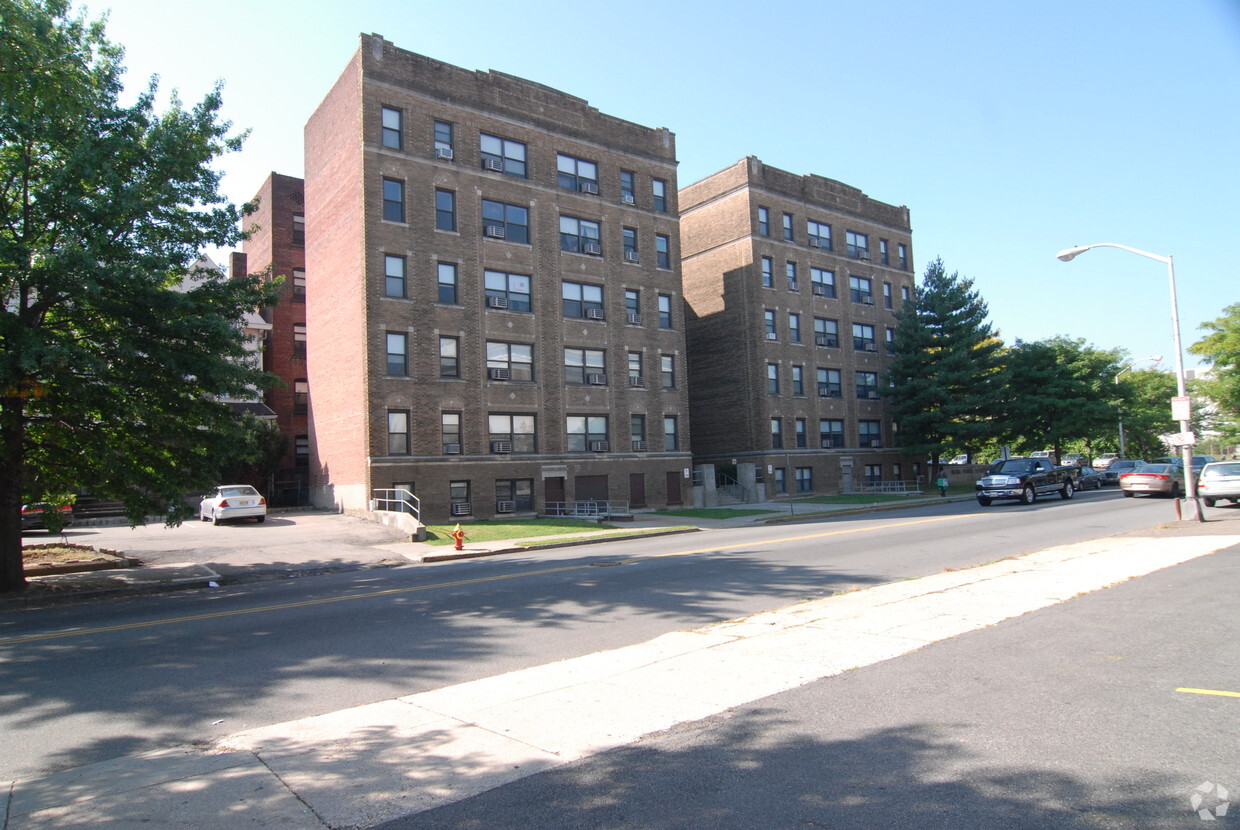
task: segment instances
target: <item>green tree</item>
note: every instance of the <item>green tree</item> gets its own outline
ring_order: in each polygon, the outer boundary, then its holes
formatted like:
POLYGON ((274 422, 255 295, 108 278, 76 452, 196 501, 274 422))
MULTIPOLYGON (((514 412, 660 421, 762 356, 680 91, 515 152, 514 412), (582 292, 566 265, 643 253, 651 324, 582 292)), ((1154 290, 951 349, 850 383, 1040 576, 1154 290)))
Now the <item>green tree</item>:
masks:
POLYGON ((1160 436, 1179 431, 1179 424, 1171 418, 1171 399, 1178 394, 1176 378, 1172 373, 1155 369, 1148 369, 1124 374, 1119 383, 1126 449, 1126 455, 1130 458, 1148 459, 1169 454, 1169 449, 1162 441, 1160 436))
POLYGON ((1225 308, 1223 316, 1204 324, 1200 327, 1210 332, 1206 337, 1190 346, 1189 351, 1201 357, 1213 368, 1208 377, 1196 385, 1202 394, 1210 400, 1215 408, 1210 426, 1228 436, 1234 436, 1240 433, 1240 302, 1225 308))
POLYGON ((67 0, 0 0, 0 592, 23 588, 19 507, 24 496, 90 489, 102 497, 122 500, 132 522, 171 503, 170 523, 184 517, 183 495, 213 483, 215 471, 242 439, 244 428, 219 397, 245 394, 266 380, 244 361, 243 312, 270 302, 270 290, 257 278, 227 278, 217 272, 198 273, 192 290, 175 291, 204 247, 234 245, 242 212, 221 196, 212 160, 242 142, 219 117, 221 99, 218 87, 190 110, 174 100, 163 115, 155 113, 155 80, 130 107, 120 104, 122 48, 107 41, 102 23, 70 16, 67 0))
POLYGON ((998 357, 1002 344, 987 321, 988 309, 971 280, 947 273, 940 258, 928 265, 921 285, 916 288, 912 302, 898 313, 894 344, 895 354, 886 374, 892 388, 887 394, 891 415, 898 425, 901 444, 905 453, 929 455, 935 471, 942 456, 957 451, 976 451, 993 436, 992 419, 1001 389, 1002 372, 998 357))

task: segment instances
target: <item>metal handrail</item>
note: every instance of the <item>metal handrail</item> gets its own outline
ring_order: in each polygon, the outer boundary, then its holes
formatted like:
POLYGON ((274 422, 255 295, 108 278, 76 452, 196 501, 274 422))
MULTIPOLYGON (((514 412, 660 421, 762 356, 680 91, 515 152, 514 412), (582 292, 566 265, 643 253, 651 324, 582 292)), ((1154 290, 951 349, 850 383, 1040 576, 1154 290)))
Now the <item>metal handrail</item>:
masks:
POLYGON ((630 515, 630 503, 626 500, 595 500, 588 499, 581 500, 545 502, 545 515, 581 518, 599 518, 611 516, 625 516, 630 515))
POLYGON ((375 509, 379 511, 408 513, 420 521, 420 501, 416 495, 403 488, 391 488, 387 489, 374 489, 372 492, 375 509))

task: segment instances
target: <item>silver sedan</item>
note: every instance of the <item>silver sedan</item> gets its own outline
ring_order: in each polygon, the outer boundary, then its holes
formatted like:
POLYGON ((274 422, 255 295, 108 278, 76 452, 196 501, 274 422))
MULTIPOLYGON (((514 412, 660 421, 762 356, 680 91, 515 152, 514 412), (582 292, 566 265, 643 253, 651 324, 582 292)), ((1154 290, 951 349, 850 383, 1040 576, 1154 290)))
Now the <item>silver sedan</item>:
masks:
POLYGON ((1198 492, 1207 506, 1213 507, 1218 500, 1229 499, 1234 504, 1240 504, 1240 461, 1209 462, 1202 468, 1198 482, 1198 492))
POLYGON ((248 485, 226 485, 218 487, 212 492, 204 496, 200 503, 200 519, 217 525, 226 520, 251 517, 260 523, 265 521, 267 510, 266 500, 256 489, 248 485))

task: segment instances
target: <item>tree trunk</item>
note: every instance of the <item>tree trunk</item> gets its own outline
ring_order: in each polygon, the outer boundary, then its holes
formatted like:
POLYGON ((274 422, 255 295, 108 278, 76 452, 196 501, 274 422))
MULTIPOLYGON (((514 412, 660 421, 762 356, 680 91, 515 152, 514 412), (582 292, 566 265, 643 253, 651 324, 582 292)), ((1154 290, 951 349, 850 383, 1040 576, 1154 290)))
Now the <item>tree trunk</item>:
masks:
POLYGON ((23 466, 23 417, 21 400, 9 396, 0 401, 0 593, 21 591, 26 588, 22 559, 21 517, 23 466))

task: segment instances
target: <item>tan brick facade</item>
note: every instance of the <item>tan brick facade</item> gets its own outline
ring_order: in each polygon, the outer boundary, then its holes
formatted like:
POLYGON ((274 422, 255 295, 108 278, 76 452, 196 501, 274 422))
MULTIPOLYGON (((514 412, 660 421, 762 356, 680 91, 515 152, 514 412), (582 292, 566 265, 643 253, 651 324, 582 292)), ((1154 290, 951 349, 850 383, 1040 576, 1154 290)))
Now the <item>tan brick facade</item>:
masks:
POLYGON ((752 463, 767 474, 767 492, 833 493, 873 478, 911 480, 920 460, 903 457, 880 393, 897 311, 914 286, 909 210, 874 201, 855 188, 815 175, 799 176, 768 166, 752 157, 682 189, 680 194, 682 266, 688 321, 689 362, 695 459, 728 468, 734 463, 752 463))

